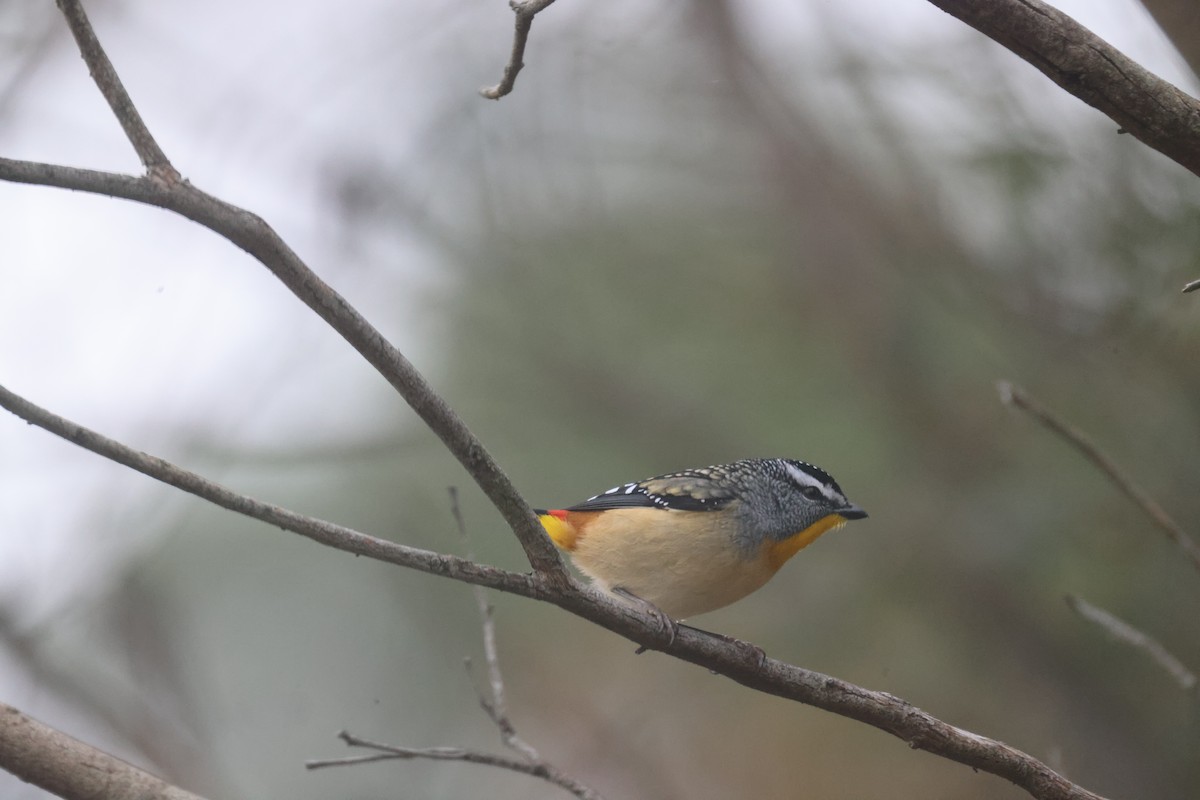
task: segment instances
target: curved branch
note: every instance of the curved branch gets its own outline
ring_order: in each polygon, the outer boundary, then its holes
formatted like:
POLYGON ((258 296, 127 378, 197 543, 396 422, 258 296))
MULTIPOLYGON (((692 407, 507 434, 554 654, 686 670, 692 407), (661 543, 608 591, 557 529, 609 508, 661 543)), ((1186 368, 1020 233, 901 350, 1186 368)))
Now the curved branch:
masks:
POLYGON ((657 650, 721 674, 749 688, 826 710, 879 728, 920 749, 1009 780, 1040 800, 1103 800, 1098 796, 1072 783, 1030 755, 998 741, 957 728, 888 693, 874 691, 819 673, 763 656, 761 649, 683 625, 674 634, 664 631, 657 618, 635 606, 625 604, 569 578, 562 582, 544 573, 522 575, 455 557, 397 544, 252 499, 163 460, 135 450, 40 408, 0 385, 0 406, 33 424, 93 452, 221 506, 347 552, 433 574, 549 602, 647 648, 657 650))
POLYGON ((1146 70, 1071 17, 1039 0, 928 0, 933 4, 1019 55, 1068 92, 1109 116, 1126 132, 1200 176, 1200 101, 1146 70))

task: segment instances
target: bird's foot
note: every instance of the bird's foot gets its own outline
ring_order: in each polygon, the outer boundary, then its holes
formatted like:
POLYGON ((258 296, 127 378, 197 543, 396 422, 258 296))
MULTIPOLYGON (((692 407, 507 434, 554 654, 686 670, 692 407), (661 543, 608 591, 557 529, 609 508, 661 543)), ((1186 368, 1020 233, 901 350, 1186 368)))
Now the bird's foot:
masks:
MULTIPOLYGON (((678 623, 654 604, 621 587, 614 587, 611 591, 634 604, 655 619, 658 624, 660 632, 668 638, 664 647, 669 648, 675 641, 678 631, 678 623)), ((646 645, 640 645, 634 653, 640 655, 648 649, 646 645)))

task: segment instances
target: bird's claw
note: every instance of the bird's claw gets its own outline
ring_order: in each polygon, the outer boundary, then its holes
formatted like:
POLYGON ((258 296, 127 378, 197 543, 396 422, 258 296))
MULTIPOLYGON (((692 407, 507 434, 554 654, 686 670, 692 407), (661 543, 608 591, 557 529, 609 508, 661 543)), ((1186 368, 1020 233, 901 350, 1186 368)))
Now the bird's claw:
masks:
MULTIPOLYGON (((669 648, 676 640, 678 633, 678 623, 657 606, 650 602, 620 587, 613 587, 613 592, 628 600, 655 619, 660 633, 668 638, 663 648, 669 648)), ((640 645, 635 651, 636 656, 648 651, 647 645, 640 645)))

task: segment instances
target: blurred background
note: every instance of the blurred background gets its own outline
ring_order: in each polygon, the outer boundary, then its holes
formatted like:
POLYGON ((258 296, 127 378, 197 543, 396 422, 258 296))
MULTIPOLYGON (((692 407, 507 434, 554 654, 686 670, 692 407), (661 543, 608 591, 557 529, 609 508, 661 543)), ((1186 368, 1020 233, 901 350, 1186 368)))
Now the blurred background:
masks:
MULTIPOLYGON (((1194 798, 1200 793, 1198 706, 1152 663, 1071 614, 1062 597, 1074 592, 1143 628, 1194 668, 1200 664, 1200 577, 1143 515, 1063 443, 997 400, 996 379, 1012 379, 1089 433, 1191 531, 1200 517, 1199 299, 1178 289, 1200 275, 1200 183, 1006 52, 923 1, 559 3, 538 17, 515 93, 492 103, 475 91, 498 80, 510 46, 513 18, 505 2, 403 2, 178 4, 91 0, 92 20, 142 114, 185 178, 266 217, 311 265, 381 328, 465 417, 533 505, 566 505, 629 479, 747 456, 788 455, 823 465, 872 517, 820 540, 755 596, 694 622, 760 644, 770 655, 902 697, 951 723, 1024 749, 1092 790, 1114 797, 1194 798)), ((345 556, 205 505, 0 414, 0 699, 211 798, 550 798, 564 795, 535 779, 467 765, 397 762, 307 773, 304 760, 343 755, 338 729, 401 745, 502 748, 462 660, 481 664, 480 627, 469 587, 345 556)), ((168 212, 57 190, 0 183, 0 383, 56 412, 257 497, 418 547, 460 553, 446 488, 458 485, 474 551, 489 564, 526 569, 516 541, 453 459, 363 361, 239 249, 168 212)), ((546 758, 611 798, 1024 798, 1024 792, 843 718, 762 695, 634 645, 546 605, 493 595, 513 721, 546 758)), ((0 4, 0 154, 128 173, 139 168, 52 6, 32 0, 0 4)), ((1138 2, 1074 0, 1057 4, 1157 74, 1193 93, 1196 79, 1138 2)), ((46 794, 0 775, 0 796, 30 800, 46 794)))

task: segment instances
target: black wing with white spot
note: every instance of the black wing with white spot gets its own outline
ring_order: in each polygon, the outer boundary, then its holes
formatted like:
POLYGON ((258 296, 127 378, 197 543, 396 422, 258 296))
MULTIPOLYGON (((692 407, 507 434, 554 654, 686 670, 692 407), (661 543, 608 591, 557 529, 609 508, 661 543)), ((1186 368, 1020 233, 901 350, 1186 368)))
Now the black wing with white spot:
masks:
POLYGON ((571 511, 598 511, 622 508, 646 507, 685 511, 711 511, 723 509, 738 497, 731 481, 722 467, 711 467, 705 469, 685 470, 615 487, 567 509, 571 511))

